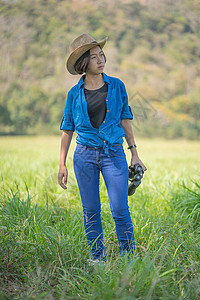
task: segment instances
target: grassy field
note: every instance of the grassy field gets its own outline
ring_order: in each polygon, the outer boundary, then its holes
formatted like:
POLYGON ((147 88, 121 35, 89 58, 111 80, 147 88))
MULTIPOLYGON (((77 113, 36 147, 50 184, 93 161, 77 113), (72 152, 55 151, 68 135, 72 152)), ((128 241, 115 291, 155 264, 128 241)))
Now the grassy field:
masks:
MULTIPOLYGON (((84 231, 81 203, 72 167, 73 151, 75 147, 75 141, 73 140, 67 163, 69 171, 68 189, 64 191, 57 185, 57 177, 59 157, 60 137, 42 136, 38 137, 0 137, 0 174, 1 178, 0 189, 0 299, 127 299, 200 299, 200 188, 199 184, 200 148, 200 142, 180 140, 173 141, 137 139, 138 149, 141 158, 148 168, 141 185, 133 196, 129 197, 129 205, 134 225, 136 244, 136 250, 134 258, 129 260, 125 257, 119 257, 117 240, 114 225, 109 208, 106 190, 102 178, 100 183, 102 204, 102 216, 105 244, 107 248, 108 260, 106 265, 88 266, 89 251, 84 231)), ((131 155, 126 151, 128 162, 131 155)))

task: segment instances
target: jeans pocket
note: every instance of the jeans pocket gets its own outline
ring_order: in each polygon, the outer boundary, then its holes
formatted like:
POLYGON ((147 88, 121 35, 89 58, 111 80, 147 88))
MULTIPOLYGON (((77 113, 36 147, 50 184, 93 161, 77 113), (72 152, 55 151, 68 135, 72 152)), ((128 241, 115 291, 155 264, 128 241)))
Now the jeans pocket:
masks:
POLYGON ((123 146, 114 146, 113 148, 116 150, 110 150, 109 153, 111 157, 124 157, 125 155, 124 151, 123 146))
POLYGON ((87 148, 86 146, 79 144, 77 144, 74 154, 75 155, 79 155, 83 153, 87 148))

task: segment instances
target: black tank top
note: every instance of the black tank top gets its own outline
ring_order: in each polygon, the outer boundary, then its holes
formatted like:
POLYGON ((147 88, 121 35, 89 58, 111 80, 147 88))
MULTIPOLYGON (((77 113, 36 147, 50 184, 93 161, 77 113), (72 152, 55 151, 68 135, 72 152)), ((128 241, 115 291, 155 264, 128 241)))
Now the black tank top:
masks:
POLYGON ((92 126, 98 129, 102 123, 105 118, 106 114, 107 107, 106 104, 106 100, 108 88, 107 84, 104 84, 102 87, 96 90, 90 90, 84 89, 86 99, 87 103, 87 107, 88 113, 92 126))

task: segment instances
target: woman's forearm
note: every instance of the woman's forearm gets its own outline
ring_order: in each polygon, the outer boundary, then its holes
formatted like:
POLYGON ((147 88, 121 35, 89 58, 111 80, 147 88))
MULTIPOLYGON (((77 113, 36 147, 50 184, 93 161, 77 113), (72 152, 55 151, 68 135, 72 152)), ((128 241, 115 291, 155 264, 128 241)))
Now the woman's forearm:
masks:
MULTIPOLYGON (((128 146, 135 145, 135 141, 132 128, 131 124, 129 119, 122 119, 120 125, 121 123, 121 125, 124 130, 125 134, 125 138, 127 142, 128 146)), ((137 153, 137 150, 135 147, 131 149, 130 150, 133 156, 138 155, 137 153)))
POLYGON ((69 130, 63 130, 63 132, 61 140, 61 144, 60 157, 60 161, 59 165, 61 166, 65 165, 66 161, 66 159, 70 145, 73 134, 73 131, 69 130))
MULTIPOLYGON (((120 123, 125 132, 125 138, 129 146, 134 145, 135 145, 135 141, 134 139, 132 127, 129 119, 124 119, 120 121, 122 122, 120 123)), ((136 147, 134 147, 130 149, 132 155, 131 162, 131 166, 133 166, 138 163, 142 166, 143 171, 146 171, 147 169, 146 167, 140 159, 138 155, 136 147)))

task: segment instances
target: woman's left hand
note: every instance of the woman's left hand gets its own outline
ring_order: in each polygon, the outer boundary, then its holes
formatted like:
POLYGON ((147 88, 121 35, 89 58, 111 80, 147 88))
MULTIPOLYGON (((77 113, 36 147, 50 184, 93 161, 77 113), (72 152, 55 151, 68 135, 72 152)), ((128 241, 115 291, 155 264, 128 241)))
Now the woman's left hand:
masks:
POLYGON ((147 170, 146 166, 145 166, 141 160, 140 160, 138 156, 132 156, 131 162, 131 166, 133 166, 138 163, 140 164, 144 172, 147 170))

